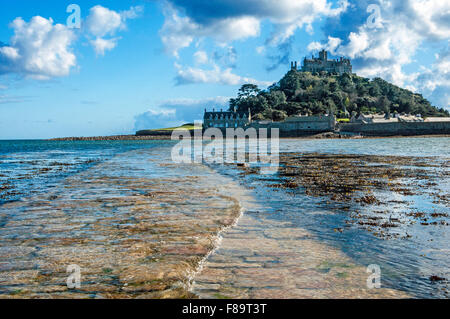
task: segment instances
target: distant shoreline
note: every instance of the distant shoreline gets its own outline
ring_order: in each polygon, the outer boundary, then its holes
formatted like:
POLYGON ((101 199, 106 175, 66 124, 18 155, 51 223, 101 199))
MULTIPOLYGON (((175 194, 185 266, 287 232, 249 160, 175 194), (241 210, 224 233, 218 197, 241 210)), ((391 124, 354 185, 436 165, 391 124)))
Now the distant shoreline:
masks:
MULTIPOLYGON (((143 136, 131 135, 115 135, 111 136, 105 136, 83 137, 68 137, 47 139, 50 141, 110 141, 143 140, 171 140, 171 135, 147 135, 143 136)), ((307 140, 316 139, 368 139, 391 138, 421 138, 444 137, 450 137, 450 134, 423 135, 409 135, 401 136, 403 135, 387 136, 348 136, 342 135, 335 133, 324 133, 312 135, 305 136, 291 137, 280 137, 280 139, 303 139, 307 140)))
POLYGON ((168 135, 148 136, 125 135, 124 135, 115 135, 111 136, 105 136, 83 137, 69 137, 57 138, 47 139, 50 141, 102 141, 135 140, 170 140, 172 136, 168 135))

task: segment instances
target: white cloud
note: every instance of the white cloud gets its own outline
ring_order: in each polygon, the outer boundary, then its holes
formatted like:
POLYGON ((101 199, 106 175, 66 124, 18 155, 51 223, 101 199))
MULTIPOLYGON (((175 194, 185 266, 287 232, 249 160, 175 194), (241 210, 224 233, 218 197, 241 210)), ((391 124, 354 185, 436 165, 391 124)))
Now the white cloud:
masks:
POLYGON ((276 25, 276 29, 269 40, 269 44, 276 45, 284 42, 292 36, 293 36, 296 30, 305 27, 307 32, 313 33, 312 23, 323 16, 328 17, 337 16, 346 11, 348 6, 348 1, 340 1, 337 7, 333 8, 331 3, 326 0, 297 1, 285 0, 279 1, 269 1, 273 8, 266 7, 268 19, 276 25))
POLYGON ((90 8, 90 13, 86 20, 86 27, 89 33, 97 37, 102 37, 108 35, 114 35, 119 29, 124 27, 121 15, 114 11, 104 7, 98 5, 90 8))
POLYGON ((4 46, 0 48, 0 73, 18 73, 30 77, 40 79, 47 79, 53 77, 64 76, 69 74, 71 68, 76 65, 76 58, 71 49, 71 46, 75 38, 73 32, 65 26, 61 24, 54 24, 52 19, 46 19, 39 16, 35 16, 27 23, 21 18, 17 18, 9 25, 14 31, 14 36, 11 38, 9 46, 4 46))
POLYGON ((417 33, 421 33, 426 37, 431 37, 438 40, 448 39, 450 32, 450 4, 448 1, 434 0, 419 0, 413 1, 409 0, 408 3, 413 12, 416 21, 409 21, 408 27, 413 28, 417 33))
MULTIPOLYGON (((76 65, 76 57, 73 51, 72 46, 76 39, 74 31, 63 24, 55 24, 51 18, 47 19, 36 15, 28 23, 18 16, 10 25, 14 33, 8 45, 0 43, 0 74, 13 73, 20 74, 30 78, 43 80, 55 77, 67 76, 76 65)), ((86 21, 83 31, 98 55, 102 55, 107 51, 115 48, 120 37, 113 37, 117 32, 126 28, 126 20, 137 18, 144 8, 140 6, 132 7, 127 11, 117 12, 100 6, 96 6, 91 9, 86 21)))
POLYGON ((308 50, 311 51, 319 51, 323 49, 324 49, 334 54, 336 53, 336 49, 338 48, 342 41, 341 39, 329 36, 328 38, 328 42, 325 44, 323 44, 319 42, 311 42, 308 46, 308 50))
POLYGON ((153 129, 169 127, 173 127, 187 123, 191 123, 197 120, 202 120, 204 109, 210 109, 214 108, 218 109, 222 108, 224 109, 228 108, 229 97, 215 97, 196 100, 197 99, 178 99, 168 100, 152 108, 148 111, 135 116, 135 123, 134 127, 136 131, 147 129, 153 129))
POLYGON ((214 65, 212 69, 205 69, 190 67, 183 67, 177 64, 176 63, 177 71, 176 81, 178 85, 198 83, 207 83, 229 85, 239 85, 249 83, 267 87, 274 82, 260 81, 251 78, 245 77, 240 76, 233 73, 231 68, 222 69, 218 66, 214 65))
POLYGON ((211 4, 202 0, 185 1, 177 0, 165 1, 164 13, 165 22, 160 32, 162 41, 167 51, 177 57, 179 50, 190 46, 195 39, 209 37, 220 43, 228 43, 232 41, 245 39, 259 36, 262 22, 266 19, 275 25, 274 31, 267 42, 271 45, 277 45, 284 42, 292 36, 297 29, 306 26, 307 30, 312 31, 312 23, 322 16, 334 16, 338 15, 347 9, 348 5, 347 1, 341 1, 337 7, 333 8, 331 3, 326 0, 306 0, 302 1, 282 0, 242 0, 237 2, 233 0, 225 0, 215 4, 214 11, 211 11, 211 4))
POLYGON ((227 18, 218 21, 212 25, 206 26, 195 22, 187 16, 183 17, 168 4, 164 11, 166 19, 160 33, 161 38, 167 52, 178 57, 178 51, 183 48, 189 47, 195 38, 211 37, 220 42, 226 42, 253 37, 259 35, 260 29, 260 21, 252 17, 227 18))
POLYGON ((424 68, 422 71, 415 74, 415 78, 411 81, 417 88, 430 98, 430 99, 434 104, 450 110, 450 46, 446 50, 436 55, 436 59, 431 68, 424 68))
POLYGON ((97 55, 104 55, 106 51, 109 51, 113 49, 117 46, 118 41, 121 37, 118 37, 114 38, 107 39, 101 38, 95 38, 94 40, 90 40, 90 42, 94 49, 97 55))
POLYGON ((142 6, 135 6, 129 8, 131 9, 123 11, 120 13, 122 17, 123 20, 131 19, 135 19, 139 17, 143 13, 144 9, 144 7, 142 6))
MULTIPOLYGON (((450 40, 450 2, 435 0, 393 0, 389 1, 379 0, 378 4, 381 10, 381 22, 377 28, 373 28, 368 24, 354 25, 352 21, 361 21, 350 14, 368 16, 365 6, 360 5, 359 12, 349 12, 348 16, 342 16, 340 21, 331 25, 338 25, 342 22, 348 32, 346 36, 339 38, 340 42, 335 49, 335 54, 347 56, 354 59, 354 70, 360 75, 368 77, 381 77, 400 86, 418 90, 422 92, 439 106, 448 106, 448 89, 448 71, 450 67, 441 56, 431 68, 415 72, 406 72, 404 67, 414 61, 418 52, 422 49, 424 45, 438 47, 450 40)), ((328 48, 332 46, 331 40, 333 36, 329 35, 326 45, 314 42, 309 45, 308 49, 328 48)), ((328 33, 334 34, 331 28, 328 33)))
POLYGON ((142 6, 131 7, 129 10, 118 12, 109 9, 99 5, 91 7, 89 15, 86 20, 85 26, 88 34, 95 38, 89 40, 97 55, 104 55, 106 51, 111 50, 116 47, 119 39, 119 37, 113 37, 116 33, 125 29, 126 29, 126 21, 129 19, 134 19, 138 17, 143 10, 142 6))
POLYGON ((356 33, 354 32, 350 33, 349 38, 349 42, 345 47, 341 47, 340 49, 340 53, 341 53, 348 57, 353 58, 361 56, 364 52, 369 46, 369 36, 367 32, 361 31, 363 32, 356 33))
POLYGON ((6 46, 0 48, 0 54, 1 54, 7 58, 7 59, 14 60, 18 59, 20 56, 19 52, 18 54, 18 49, 16 48, 6 46))

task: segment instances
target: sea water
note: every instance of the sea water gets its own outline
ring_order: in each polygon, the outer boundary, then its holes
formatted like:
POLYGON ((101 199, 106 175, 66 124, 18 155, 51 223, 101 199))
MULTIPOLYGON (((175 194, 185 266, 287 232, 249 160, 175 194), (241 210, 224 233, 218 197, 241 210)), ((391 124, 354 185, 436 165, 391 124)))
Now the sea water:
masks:
MULTIPOLYGON (((345 213, 335 211, 333 206, 327 207, 323 200, 306 197, 293 197, 287 192, 274 190, 267 186, 267 180, 250 176, 243 179, 238 176, 239 172, 235 167, 219 165, 207 165, 213 170, 234 180, 239 180, 243 189, 249 190, 256 202, 263 204, 258 213, 263 215, 266 219, 289 224, 291 228, 304 229, 313 234, 314 239, 340 251, 359 265, 379 264, 383 271, 382 282, 384 286, 400 290, 414 297, 447 297, 441 291, 443 287, 430 281, 429 277, 433 274, 450 275, 448 266, 450 262, 450 240, 447 226, 427 228, 413 228, 412 238, 400 240, 388 240, 377 238, 366 231, 355 226, 342 234, 331 230, 344 226, 347 217, 345 213)), ((0 141, 0 212, 4 203, 42 197, 53 190, 62 191, 61 186, 64 180, 108 161, 127 161, 128 170, 135 172, 136 178, 140 177, 140 164, 136 157, 125 155, 129 152, 158 148, 158 152, 169 152, 176 142, 170 141, 0 141)), ((281 139, 280 144, 280 152, 313 152, 335 154, 364 154, 430 157, 445 161, 450 159, 450 138, 406 138, 307 140, 297 139, 281 139)), ((440 182, 443 195, 449 194, 449 176, 444 174, 440 182)), ((3 230, 8 227, 7 221, 0 221, 0 242, 3 230)), ((202 174, 209 174, 206 164, 202 174)), ((152 170, 145 170, 147 176, 152 174, 152 170)), ((252 208, 248 207, 249 215, 252 214, 252 208)), ((13 211, 7 214, 21 214, 13 211)))

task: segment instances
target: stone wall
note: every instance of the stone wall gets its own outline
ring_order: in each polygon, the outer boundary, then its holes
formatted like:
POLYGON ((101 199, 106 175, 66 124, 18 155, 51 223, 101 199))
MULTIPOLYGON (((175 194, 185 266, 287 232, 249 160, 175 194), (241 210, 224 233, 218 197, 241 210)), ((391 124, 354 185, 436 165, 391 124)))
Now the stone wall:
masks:
POLYGON ((334 131, 335 125, 335 116, 312 116, 306 117, 291 118, 283 122, 272 122, 265 124, 259 123, 257 122, 252 124, 249 126, 257 129, 262 128, 267 128, 270 132, 270 129, 274 128, 278 128, 280 133, 280 137, 292 137, 310 135, 326 132, 330 132, 334 131))
POLYGON ((340 132, 353 133, 357 133, 368 136, 383 136, 406 135, 423 135, 446 134, 450 134, 450 122, 396 122, 392 123, 376 123, 362 124, 358 123, 340 124, 338 128, 340 132))

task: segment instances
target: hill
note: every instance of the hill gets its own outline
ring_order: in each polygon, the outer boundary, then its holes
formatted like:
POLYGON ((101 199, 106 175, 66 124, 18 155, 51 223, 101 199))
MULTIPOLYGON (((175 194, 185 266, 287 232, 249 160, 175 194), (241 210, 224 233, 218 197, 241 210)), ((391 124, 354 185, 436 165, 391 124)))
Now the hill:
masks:
POLYGON ((347 73, 340 75, 324 72, 318 73, 302 72, 291 70, 277 83, 265 90, 260 90, 256 85, 246 84, 241 87, 236 98, 230 100, 230 110, 235 108, 239 111, 245 111, 251 109, 254 121, 268 119, 276 121, 280 121, 292 115, 305 114, 315 115, 328 113, 331 109, 339 118, 348 118, 353 113, 403 113, 420 114, 424 117, 430 117, 449 116, 448 111, 433 106, 421 95, 394 85, 380 78, 370 79, 347 73))

